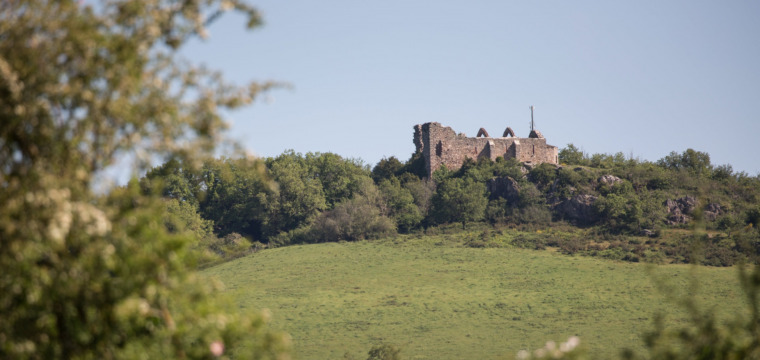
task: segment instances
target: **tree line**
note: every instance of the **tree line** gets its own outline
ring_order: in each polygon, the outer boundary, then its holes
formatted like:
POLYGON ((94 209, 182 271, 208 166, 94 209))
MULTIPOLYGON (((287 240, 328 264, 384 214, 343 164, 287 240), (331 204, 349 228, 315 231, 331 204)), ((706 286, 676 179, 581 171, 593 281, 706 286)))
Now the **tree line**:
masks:
POLYGON ((760 209, 757 205, 760 188, 760 179, 732 170, 729 165, 715 166, 710 163, 709 154, 689 149, 681 153, 674 152, 656 162, 643 161, 618 154, 586 154, 570 144, 559 152, 561 166, 546 164, 530 166, 505 158, 466 160, 460 169, 453 171, 443 166, 429 179, 425 178, 421 154, 414 154, 404 163, 394 157, 384 158, 371 168, 360 160, 347 158, 331 153, 297 153, 291 150, 266 159, 207 159, 200 168, 185 167, 181 161, 172 160, 150 170, 138 183, 145 194, 158 193, 167 199, 167 225, 173 229, 190 229, 218 255, 240 254, 252 241, 257 247, 336 241, 352 241, 427 230, 432 227, 454 223, 466 228, 468 224, 481 223, 493 226, 551 226, 566 224, 595 229, 596 233, 656 237, 663 229, 700 227, 730 234, 733 239, 749 237, 751 244, 729 246, 733 252, 756 252, 754 245, 757 231, 749 231, 760 219, 760 209))

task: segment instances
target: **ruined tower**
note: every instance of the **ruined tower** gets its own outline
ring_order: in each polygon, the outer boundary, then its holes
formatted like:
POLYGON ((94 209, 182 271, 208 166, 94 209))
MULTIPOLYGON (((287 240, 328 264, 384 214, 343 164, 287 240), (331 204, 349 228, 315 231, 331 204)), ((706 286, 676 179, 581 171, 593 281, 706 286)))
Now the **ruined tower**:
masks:
POLYGON ((421 152, 425 163, 427 176, 431 177, 433 172, 443 165, 452 170, 459 169, 466 158, 476 160, 484 156, 494 161, 497 157, 513 158, 521 162, 535 164, 545 163, 558 164, 558 147, 546 144, 546 140, 538 130, 533 129, 528 138, 507 137, 514 134, 509 127, 504 133, 505 137, 490 138, 484 128, 479 134, 485 137, 468 137, 463 134, 457 134, 449 127, 443 126, 436 122, 414 125, 414 142, 417 152, 421 152))

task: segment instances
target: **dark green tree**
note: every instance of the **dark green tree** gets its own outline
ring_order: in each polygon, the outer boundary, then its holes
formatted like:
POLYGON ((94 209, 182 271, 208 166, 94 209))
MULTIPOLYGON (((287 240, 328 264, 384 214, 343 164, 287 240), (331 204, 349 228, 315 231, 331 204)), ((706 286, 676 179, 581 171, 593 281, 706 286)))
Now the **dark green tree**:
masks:
POLYGON ((549 188, 553 183, 557 176, 557 170, 556 166, 547 163, 543 163, 531 169, 529 175, 530 181, 534 183, 538 188, 543 190, 549 188))
POLYGON ((488 203, 485 184, 477 182, 471 179, 450 178, 445 180, 438 188, 435 195, 432 200, 435 216, 438 222, 442 223, 447 222, 461 222, 465 229, 467 222, 483 220, 485 210, 488 203))
POLYGON ((405 162, 403 167, 399 173, 408 173, 414 175, 420 179, 427 178, 427 172, 423 155, 421 152, 417 152, 412 154, 410 158, 405 162))
POLYGON ((610 193, 605 196, 598 198, 593 205, 595 210, 604 223, 612 229, 617 231, 622 230, 636 231, 640 227, 642 220, 641 200, 632 193, 626 193, 622 194, 614 193, 610 193))
POLYGON ((667 156, 657 161, 660 166, 670 169, 681 170, 685 170, 697 175, 710 175, 711 173, 712 167, 709 154, 691 149, 688 149, 680 154, 672 152, 667 156))
POLYGON ((407 188, 402 186, 399 180, 394 177, 390 179, 382 180, 378 186, 382 194, 388 209, 388 216, 395 220, 398 229, 404 232, 408 232, 419 224, 422 220, 423 216, 415 202, 412 192, 407 188))
POLYGON ((372 170, 372 177, 376 183, 380 183, 384 179, 389 179, 392 177, 398 176, 402 172, 404 165, 396 157, 392 156, 390 157, 381 159, 375 166, 372 170))
POLYGON ((424 220, 424 219, 429 213, 432 201, 432 198, 435 193, 436 185, 434 181, 430 179, 425 179, 406 173, 401 176, 400 180, 402 183, 402 187, 408 190, 412 196, 415 204, 424 220))
POLYGON ((351 159, 345 159, 336 154, 330 153, 308 153, 305 157, 311 174, 317 178, 322 184, 328 209, 330 209, 342 201, 352 198, 353 194, 358 190, 361 178, 370 176, 370 172, 367 168, 363 166, 361 160, 351 159))
POLYGON ((586 156, 583 152, 571 143, 570 142, 567 146, 559 151, 559 161, 561 164, 574 165, 587 165, 587 161, 586 156))
POLYGON ((267 200, 267 206, 269 215, 267 234, 275 234, 282 231, 286 232, 301 226, 309 224, 321 211, 325 210, 327 206, 321 181, 310 170, 305 158, 300 154, 291 151, 287 151, 275 158, 267 160, 267 165, 270 174, 278 185, 267 200))
POLYGON ((216 233, 220 236, 235 232, 258 240, 262 240, 264 227, 269 219, 269 214, 267 210, 267 198, 272 197, 275 187, 265 176, 263 160, 242 158, 240 159, 227 159, 209 160, 204 163, 202 172, 203 182, 206 188, 203 200, 200 204, 200 212, 203 218, 214 221, 216 233))

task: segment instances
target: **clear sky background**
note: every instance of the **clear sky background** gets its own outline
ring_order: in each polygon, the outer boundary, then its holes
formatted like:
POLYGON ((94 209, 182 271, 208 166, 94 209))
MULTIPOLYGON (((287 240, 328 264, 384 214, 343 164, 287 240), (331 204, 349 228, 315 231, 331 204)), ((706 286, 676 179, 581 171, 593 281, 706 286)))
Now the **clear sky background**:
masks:
POLYGON ((251 154, 273 157, 290 148, 298 152, 333 152, 346 157, 360 158, 372 166, 384 157, 395 156, 404 162, 413 152, 413 125, 436 121, 473 137, 482 126, 493 136, 500 136, 508 125, 521 137, 529 135, 530 105, 534 105, 536 125, 550 143, 561 148, 571 142, 588 153, 622 153, 654 162, 672 151, 681 152, 689 148, 709 153, 714 165, 731 164, 735 170, 753 175, 760 173, 759 141, 760 129, 760 1, 432 1, 264 0, 251 3, 264 13, 265 26, 246 33, 241 17, 227 17, 211 26, 209 40, 193 43, 183 51, 187 57, 220 70, 232 80, 276 80, 291 83, 294 88, 271 91, 249 108, 229 114, 230 136, 242 143, 251 154))

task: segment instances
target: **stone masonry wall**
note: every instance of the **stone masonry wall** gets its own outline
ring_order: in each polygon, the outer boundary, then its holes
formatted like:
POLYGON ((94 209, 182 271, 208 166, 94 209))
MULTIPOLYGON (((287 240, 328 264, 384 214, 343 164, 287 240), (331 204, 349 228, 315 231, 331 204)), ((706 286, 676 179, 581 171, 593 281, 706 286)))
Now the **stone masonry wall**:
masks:
POLYGON ((501 137, 497 138, 483 137, 468 137, 463 134, 456 134, 452 128, 443 126, 436 122, 432 122, 414 126, 414 141, 417 151, 423 153, 428 177, 443 164, 451 170, 459 169, 466 158, 476 160, 482 157, 487 157, 493 160, 500 156, 506 158, 514 158, 519 161, 536 164, 545 163, 558 164, 558 150, 556 146, 548 145, 544 137, 532 138, 501 137))

